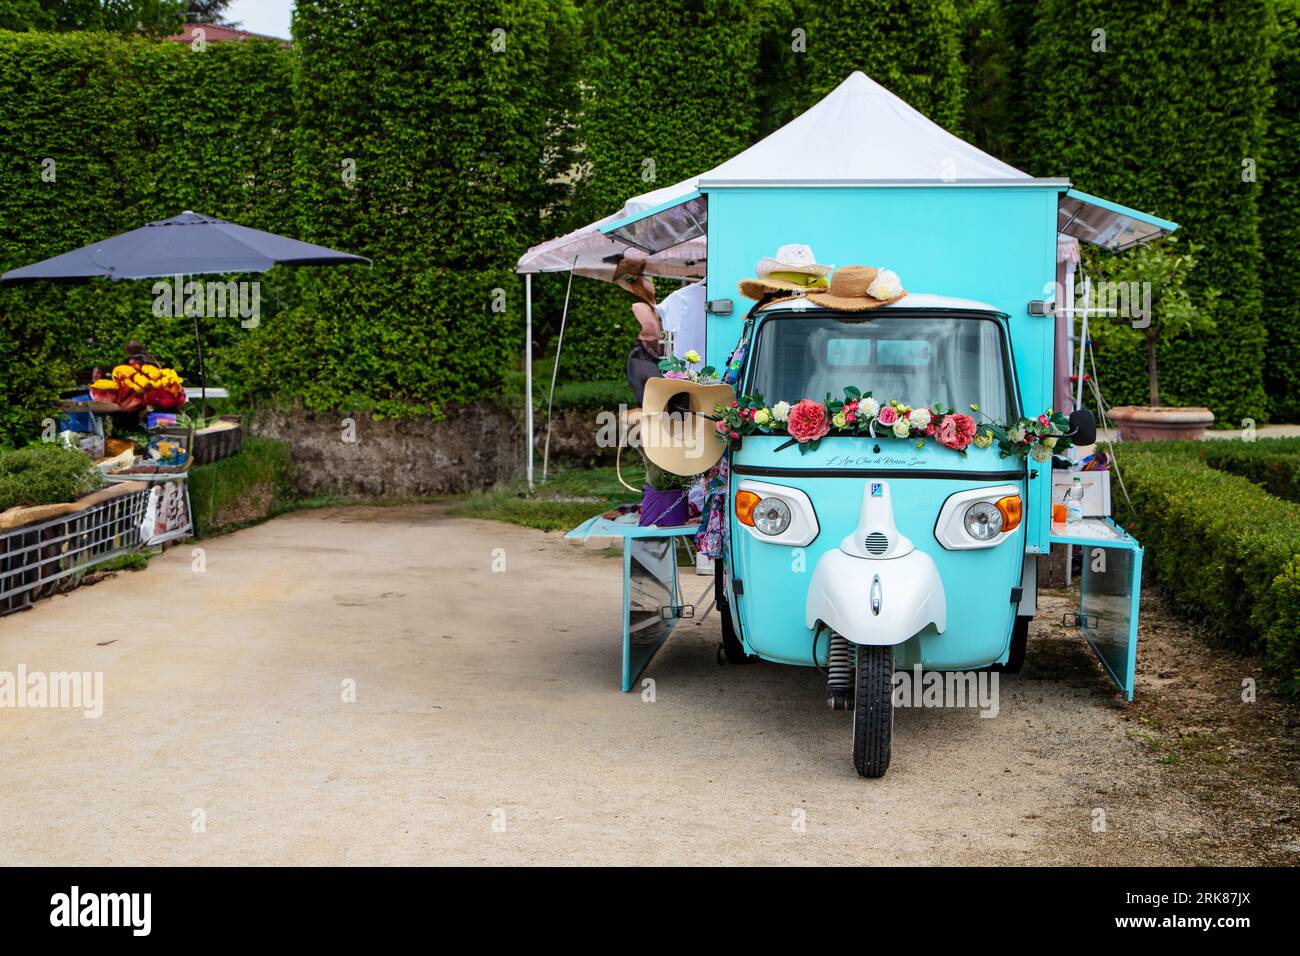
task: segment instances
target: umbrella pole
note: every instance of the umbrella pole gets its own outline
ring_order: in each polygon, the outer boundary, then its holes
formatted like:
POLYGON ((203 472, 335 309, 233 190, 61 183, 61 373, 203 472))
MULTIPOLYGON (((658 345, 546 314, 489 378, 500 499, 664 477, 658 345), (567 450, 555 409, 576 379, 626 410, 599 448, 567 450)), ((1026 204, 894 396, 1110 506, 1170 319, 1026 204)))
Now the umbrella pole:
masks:
POLYGON ((194 332, 196 345, 201 394, 199 418, 201 424, 206 415, 206 375, 204 365, 199 322, 198 309, 193 315, 194 332))

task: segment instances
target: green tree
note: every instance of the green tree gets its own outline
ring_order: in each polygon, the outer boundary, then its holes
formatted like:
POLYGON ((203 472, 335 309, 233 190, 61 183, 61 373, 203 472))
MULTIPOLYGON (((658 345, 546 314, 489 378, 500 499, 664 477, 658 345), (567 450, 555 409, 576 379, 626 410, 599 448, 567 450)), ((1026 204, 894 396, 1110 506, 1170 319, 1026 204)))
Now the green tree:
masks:
POLYGON ((1209 332, 1214 329, 1213 306, 1220 293, 1212 288, 1193 295, 1187 287, 1187 280, 1195 274, 1198 248, 1189 245, 1186 252, 1177 252, 1175 237, 1168 238, 1119 253, 1090 251, 1087 272, 1100 294, 1096 304, 1103 308, 1116 308, 1125 314, 1098 320, 1090 328, 1098 340, 1117 343, 1122 347, 1141 342, 1146 358, 1148 397, 1150 406, 1161 405, 1158 381, 1158 344, 1184 335, 1209 332))
POLYGON ((184 22, 186 5, 185 0, 0 0, 0 28, 22 32, 31 31, 54 31, 58 32, 92 30, 121 34, 142 32, 150 36, 165 36, 176 32, 184 22))

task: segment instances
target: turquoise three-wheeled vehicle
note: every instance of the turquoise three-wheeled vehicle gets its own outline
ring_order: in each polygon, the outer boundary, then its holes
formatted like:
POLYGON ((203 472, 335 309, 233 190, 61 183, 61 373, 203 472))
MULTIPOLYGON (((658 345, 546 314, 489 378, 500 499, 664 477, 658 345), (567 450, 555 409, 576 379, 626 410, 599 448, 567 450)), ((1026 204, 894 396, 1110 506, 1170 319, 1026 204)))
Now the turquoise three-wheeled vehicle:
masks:
MULTIPOLYGON (((840 396, 847 385, 915 405, 935 404, 1005 423, 1061 407, 1065 359, 1077 346, 1072 298, 1063 282, 1058 240, 1122 249, 1169 234, 1177 224, 1078 192, 1067 180, 1034 178, 999 161, 943 130, 860 72, 778 132, 708 172, 630 201, 620 214, 529 252, 520 272, 573 270, 596 276, 618 250, 636 250, 646 275, 705 278, 707 363, 721 370, 743 353, 734 386, 737 396, 761 394, 768 404, 840 396), (860 313, 822 308, 807 296, 782 297, 754 309, 736 293, 764 256, 788 243, 808 244, 825 264, 867 263, 895 271, 911 294, 860 313)), ((802 450, 780 434, 744 434, 731 450, 725 495, 726 543, 717 562, 717 594, 727 657, 823 668, 831 705, 852 711, 854 763, 862 776, 881 776, 890 762, 895 672, 1016 671, 1025 655, 1029 621, 1037 611, 1037 560, 1056 543, 1086 548, 1078 624, 1125 697, 1133 695, 1141 548, 1104 514, 1066 525, 1053 523, 1053 461, 1003 455, 997 444, 957 451, 934 440, 919 443, 884 432, 829 436, 802 450)), ((625 626, 625 690, 654 651, 633 659, 625 626)), ((675 581, 661 611, 670 619, 681 602, 675 581)))
MULTIPOLYGON (((964 457, 930 439, 923 447, 888 434, 827 436, 811 450, 800 450, 782 435, 748 435, 731 455, 727 548, 717 568, 726 656, 736 663, 753 655, 781 663, 823 667, 827 674, 828 701, 837 709, 853 709, 854 762, 865 776, 882 774, 890 758, 894 668, 957 671, 998 666, 1015 671, 1023 659, 1035 598, 1035 558, 1027 550, 1023 508, 1035 469, 1020 459, 1001 459, 998 447, 968 447, 964 457)), ((995 421, 1014 421, 1022 411, 1006 314, 988 303, 930 295, 910 295, 889 306, 858 313, 820 309, 806 298, 782 299, 757 313, 737 391, 768 396, 834 396, 850 383, 869 382, 876 395, 924 395, 933 403, 964 410, 973 404, 995 421)))

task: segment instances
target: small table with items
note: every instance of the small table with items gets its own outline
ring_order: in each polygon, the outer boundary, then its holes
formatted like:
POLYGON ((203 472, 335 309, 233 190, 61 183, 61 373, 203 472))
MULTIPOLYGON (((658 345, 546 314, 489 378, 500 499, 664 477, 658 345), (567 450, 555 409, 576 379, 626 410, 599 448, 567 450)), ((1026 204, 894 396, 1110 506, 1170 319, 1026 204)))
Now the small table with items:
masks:
MULTIPOLYGON (((630 691, 653 657, 668 638, 679 619, 694 618, 696 605, 683 603, 677 565, 677 547, 681 543, 694 560, 693 541, 699 522, 669 527, 639 526, 637 513, 632 511, 614 518, 597 515, 566 534, 567 539, 585 541, 590 538, 623 539, 623 566, 622 691, 630 691)), ((702 602, 710 595, 713 584, 711 580, 697 601, 702 602)))

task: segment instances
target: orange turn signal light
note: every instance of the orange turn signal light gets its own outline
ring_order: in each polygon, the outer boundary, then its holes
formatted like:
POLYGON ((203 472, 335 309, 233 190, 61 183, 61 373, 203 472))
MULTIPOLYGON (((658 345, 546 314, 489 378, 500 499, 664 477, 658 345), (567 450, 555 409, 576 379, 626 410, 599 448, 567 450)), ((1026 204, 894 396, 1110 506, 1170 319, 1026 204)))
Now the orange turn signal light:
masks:
POLYGON ((750 527, 754 526, 753 514, 760 500, 760 496, 750 491, 739 491, 734 498, 735 515, 740 522, 750 527))
POLYGON ((1022 516, 1022 498, 1018 495, 1011 495, 1000 499, 994 503, 1003 518, 1002 533, 1013 531, 1019 526, 1022 516))

